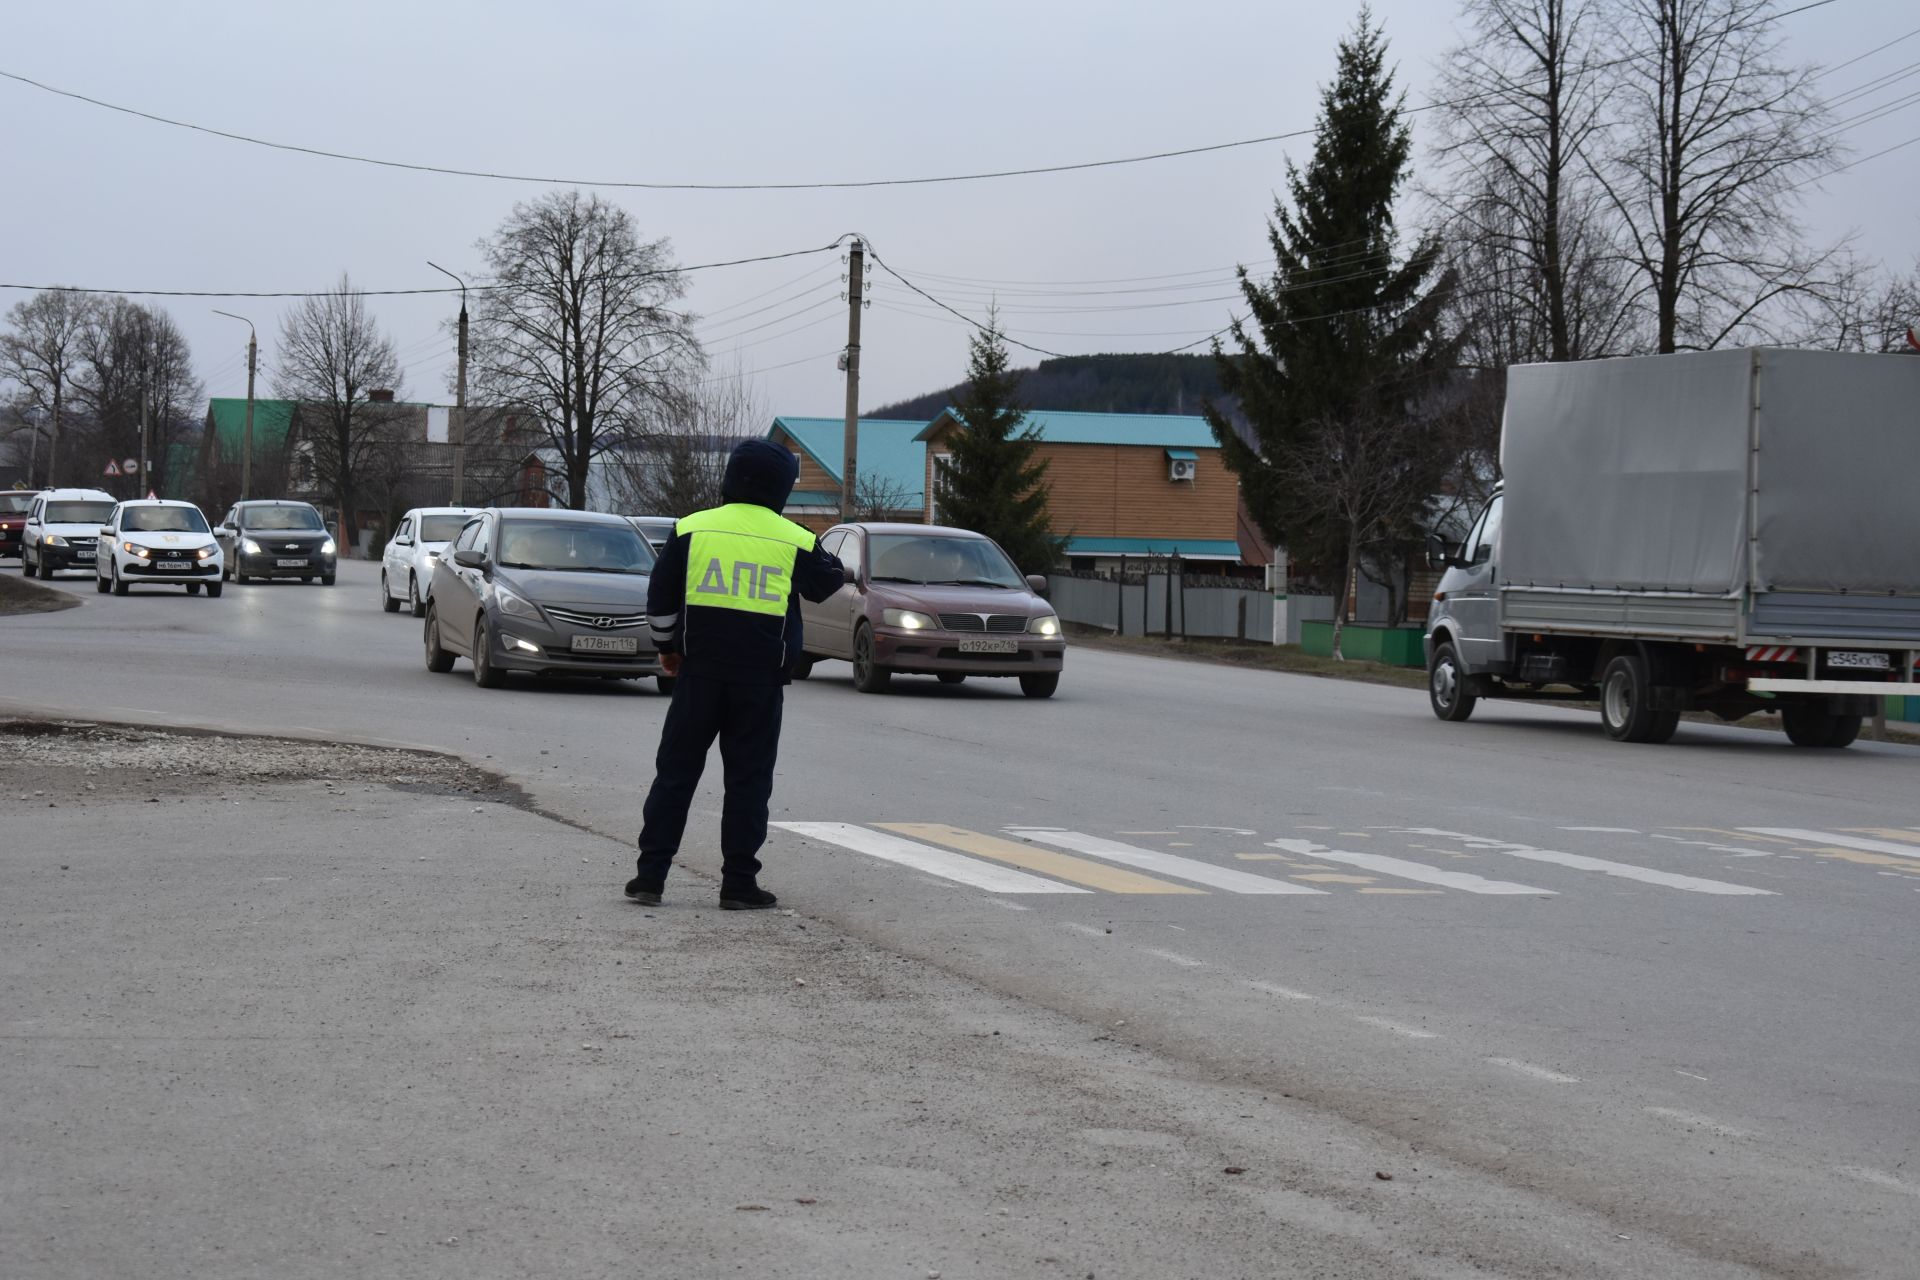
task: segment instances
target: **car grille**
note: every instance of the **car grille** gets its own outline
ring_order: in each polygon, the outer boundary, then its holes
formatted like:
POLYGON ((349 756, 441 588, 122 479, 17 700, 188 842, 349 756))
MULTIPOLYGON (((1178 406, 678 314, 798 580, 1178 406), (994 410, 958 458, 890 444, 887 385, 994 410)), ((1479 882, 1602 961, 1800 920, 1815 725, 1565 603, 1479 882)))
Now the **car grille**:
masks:
POLYGON ((610 612, 598 613, 548 606, 545 611, 554 619, 588 629, 606 631, 628 630, 646 625, 646 615, 642 613, 618 613, 610 612))
POLYGON ((1029 624, 1026 616, 1008 615, 983 615, 968 613, 943 613, 938 616, 943 629, 952 632, 990 633, 1003 634, 1024 632, 1029 624))
POLYGON ((150 559, 154 561, 194 561, 198 559, 197 552, 191 549, 152 548, 150 559))

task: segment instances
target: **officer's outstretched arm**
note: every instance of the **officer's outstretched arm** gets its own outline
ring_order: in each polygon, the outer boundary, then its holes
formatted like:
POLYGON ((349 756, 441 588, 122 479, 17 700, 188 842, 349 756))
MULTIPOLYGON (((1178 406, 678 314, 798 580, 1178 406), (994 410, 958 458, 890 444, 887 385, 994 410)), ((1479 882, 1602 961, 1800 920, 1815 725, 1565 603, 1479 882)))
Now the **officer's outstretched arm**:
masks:
POLYGON ((816 603, 826 600, 844 585, 844 573, 842 562, 835 556, 820 549, 817 540, 811 549, 800 552, 796 558, 794 572, 795 587, 803 598, 816 603))

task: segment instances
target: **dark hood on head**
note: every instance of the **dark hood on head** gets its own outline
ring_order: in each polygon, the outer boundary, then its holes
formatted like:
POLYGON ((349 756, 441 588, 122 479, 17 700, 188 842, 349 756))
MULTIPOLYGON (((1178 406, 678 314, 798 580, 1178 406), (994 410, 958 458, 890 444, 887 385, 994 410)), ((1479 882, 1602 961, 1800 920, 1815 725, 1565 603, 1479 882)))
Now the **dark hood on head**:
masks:
POLYGON ((798 456, 784 447, 764 438, 753 438, 736 445, 729 458, 722 482, 722 496, 725 501, 760 505, 778 513, 786 506, 799 474, 798 456))

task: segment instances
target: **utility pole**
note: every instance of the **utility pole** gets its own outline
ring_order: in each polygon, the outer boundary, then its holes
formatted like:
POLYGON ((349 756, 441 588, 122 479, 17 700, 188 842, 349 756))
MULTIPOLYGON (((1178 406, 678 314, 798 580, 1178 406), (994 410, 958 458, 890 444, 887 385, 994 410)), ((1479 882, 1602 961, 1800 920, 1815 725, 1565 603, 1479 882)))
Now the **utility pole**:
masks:
POLYGON ((840 517, 843 522, 854 518, 857 487, 859 358, 864 264, 863 242, 857 238, 852 241, 849 258, 849 335, 844 357, 846 383, 843 452, 843 483, 840 517))
POLYGON ((250 331, 248 353, 248 377, 242 455, 242 474, 239 495, 242 501, 252 496, 250 481, 255 395, 255 378, 257 355, 256 336, 252 322, 242 317, 216 309, 213 313, 236 319, 248 324, 250 331))
POLYGON ((149 420, 148 365, 144 355, 139 365, 140 381, 140 444, 139 469, 134 498, 144 497, 149 480, 149 420))
POLYGON ((455 280, 460 285, 462 302, 457 324, 457 360, 456 405, 449 433, 454 452, 454 469, 450 504, 456 506, 463 505, 466 444, 466 412, 469 324, 465 281, 453 273, 430 262, 429 266, 455 280))

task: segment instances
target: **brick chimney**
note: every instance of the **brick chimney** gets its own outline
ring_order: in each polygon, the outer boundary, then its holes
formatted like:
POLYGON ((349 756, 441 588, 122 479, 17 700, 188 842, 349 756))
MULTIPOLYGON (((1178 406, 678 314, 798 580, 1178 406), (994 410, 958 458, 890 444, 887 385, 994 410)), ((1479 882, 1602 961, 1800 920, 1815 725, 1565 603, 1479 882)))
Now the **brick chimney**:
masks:
POLYGON ((394 403, 395 392, 390 389, 373 389, 368 392, 368 402, 373 403, 394 403))

